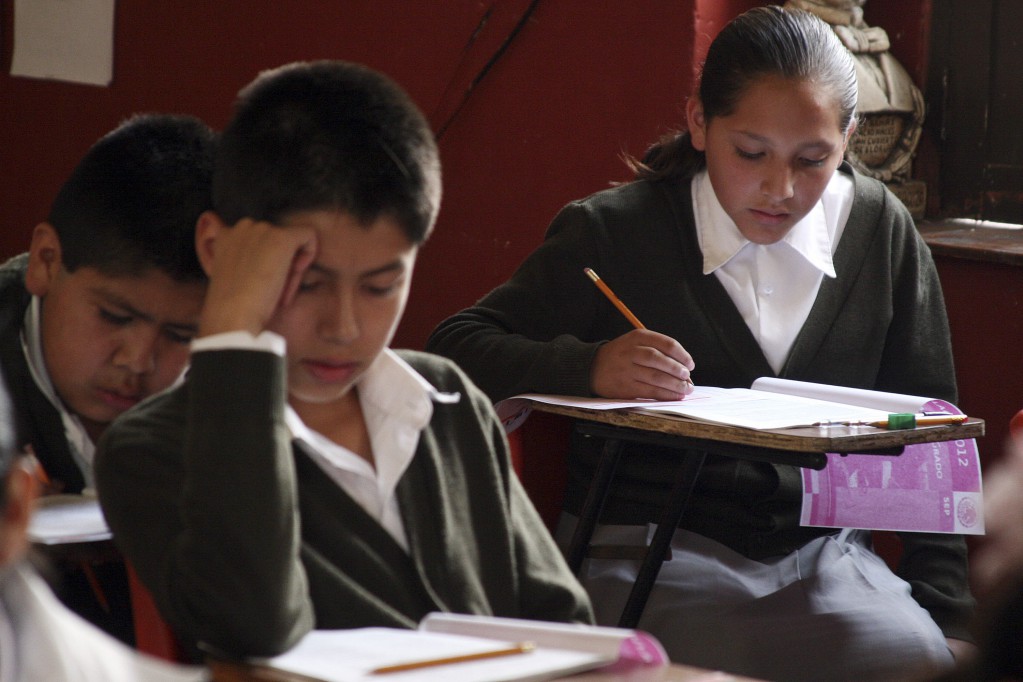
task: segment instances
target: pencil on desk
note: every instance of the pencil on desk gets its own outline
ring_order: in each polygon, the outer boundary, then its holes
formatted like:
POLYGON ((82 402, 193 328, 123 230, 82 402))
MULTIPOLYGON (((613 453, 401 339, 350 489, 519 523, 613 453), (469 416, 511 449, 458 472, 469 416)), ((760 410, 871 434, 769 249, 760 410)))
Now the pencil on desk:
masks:
POLYGON ((967 419, 967 415, 915 416, 911 424, 906 420, 905 426, 893 424, 892 417, 897 417, 900 415, 891 415, 889 420, 882 420, 871 422, 866 424, 874 427, 891 429, 900 428, 911 428, 923 426, 933 426, 940 425, 957 424, 961 423, 967 419))
POLYGON ((960 424, 968 419, 968 415, 922 415, 918 416, 910 413, 899 413, 889 415, 889 419, 872 421, 835 421, 827 420, 813 423, 813 426, 823 427, 832 426, 867 426, 891 430, 908 429, 924 426, 930 426, 960 424))
POLYGON ((587 267, 584 271, 608 299, 629 321, 636 329, 647 329, 640 321, 603 281, 593 270, 587 267))
POLYGON ((435 666, 481 660, 498 657, 528 653, 535 649, 535 643, 526 641, 518 643, 508 647, 474 653, 427 659, 379 667, 372 670, 371 674, 383 674, 400 672, 435 666))

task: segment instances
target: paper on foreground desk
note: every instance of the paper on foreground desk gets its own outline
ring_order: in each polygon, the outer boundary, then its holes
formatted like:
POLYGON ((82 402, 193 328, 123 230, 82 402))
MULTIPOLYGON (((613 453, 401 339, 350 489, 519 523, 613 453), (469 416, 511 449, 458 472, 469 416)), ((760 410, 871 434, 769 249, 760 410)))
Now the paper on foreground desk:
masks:
POLYGON ((29 540, 34 543, 49 545, 91 542, 109 540, 112 536, 103 516, 99 503, 94 495, 81 495, 61 494, 40 497, 31 519, 28 531, 29 540))
POLYGON ((683 401, 614 400, 527 394, 498 403, 498 414, 509 431, 520 424, 533 408, 577 418, 728 443, 797 451, 824 448, 827 464, 818 470, 803 468, 802 526, 863 528, 867 529, 972 534, 984 534, 980 461, 974 436, 983 434, 983 421, 970 419, 961 424, 892 431, 866 426, 816 426, 820 422, 877 421, 891 413, 933 411, 962 414, 954 405, 936 399, 770 378, 757 380, 750 389, 725 389, 699 386, 683 401), (900 456, 860 455, 865 451, 894 445, 905 446, 900 456))
POLYGON ((617 628, 445 613, 431 613, 423 620, 418 630, 382 628, 363 628, 348 630, 317 630, 308 634, 291 650, 280 656, 255 662, 274 670, 295 673, 326 682, 407 682, 443 679, 447 682, 503 682, 551 679, 617 662, 625 662, 635 665, 665 666, 669 660, 658 641, 646 633, 617 628), (531 642, 536 647, 527 653, 427 667, 397 673, 375 674, 371 671, 379 667, 490 651, 520 642, 531 642))

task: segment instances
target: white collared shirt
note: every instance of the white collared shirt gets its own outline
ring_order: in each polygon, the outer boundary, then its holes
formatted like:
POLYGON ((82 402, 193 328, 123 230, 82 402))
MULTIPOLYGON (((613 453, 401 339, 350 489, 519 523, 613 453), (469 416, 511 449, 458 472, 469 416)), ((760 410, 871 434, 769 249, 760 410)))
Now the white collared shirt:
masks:
POLYGON ((92 464, 94 458, 95 446, 78 417, 70 412, 58 396, 50 378, 46 366, 41 344, 40 321, 40 300, 38 296, 32 296, 31 301, 26 310, 21 336, 22 349, 32 376, 37 386, 59 413, 71 454, 83 475, 86 488, 94 488, 92 464))
POLYGON ((703 171, 692 179, 692 191, 696 229, 703 257, 703 274, 714 273, 733 301, 776 374, 784 367, 795 339, 806 320, 824 277, 836 277, 832 258, 849 216, 854 196, 854 183, 846 174, 835 171, 817 205, 778 242, 768 245, 755 244, 743 237, 716 197, 707 172, 703 171))
MULTIPOLYGON (((432 419, 434 399, 449 400, 392 351, 386 348, 374 361, 358 381, 358 393, 373 452, 375 466, 356 454, 306 426, 290 405, 286 407, 285 420, 293 438, 302 442, 305 449, 324 472, 386 529, 401 547, 408 550, 408 543, 395 493, 398 482, 414 457, 421 432, 432 419)), ((264 332, 256 338, 245 332, 231 332, 195 340, 192 345, 192 352, 230 347, 266 350, 284 356, 284 338, 271 332, 264 332)))

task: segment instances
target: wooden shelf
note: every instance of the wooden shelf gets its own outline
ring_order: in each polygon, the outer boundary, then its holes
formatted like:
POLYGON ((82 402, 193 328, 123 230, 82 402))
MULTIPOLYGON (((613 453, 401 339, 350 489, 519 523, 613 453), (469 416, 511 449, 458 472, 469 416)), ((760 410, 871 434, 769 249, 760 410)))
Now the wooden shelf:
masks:
POLYGON ((1011 225, 966 219, 951 219, 949 220, 926 220, 918 223, 918 229, 934 255, 952 257, 1017 266, 1023 266, 1023 225, 1011 225))

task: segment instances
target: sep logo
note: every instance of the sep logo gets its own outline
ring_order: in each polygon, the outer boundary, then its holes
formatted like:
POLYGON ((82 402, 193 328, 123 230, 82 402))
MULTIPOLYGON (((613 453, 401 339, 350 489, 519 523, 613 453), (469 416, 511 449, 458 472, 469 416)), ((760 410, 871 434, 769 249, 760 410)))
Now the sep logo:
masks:
POLYGON ((972 527, 977 523, 978 517, 978 512, 976 504, 972 498, 967 497, 960 500, 956 511, 958 520, 963 527, 972 527))

